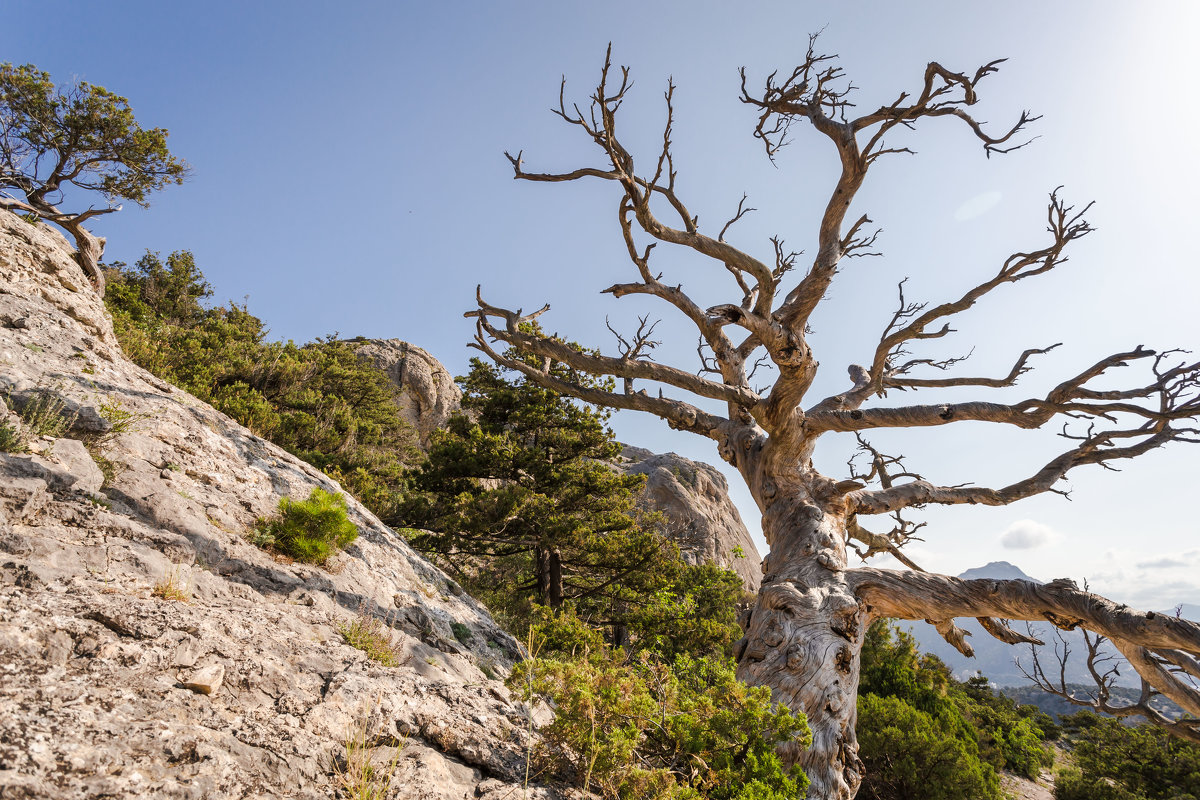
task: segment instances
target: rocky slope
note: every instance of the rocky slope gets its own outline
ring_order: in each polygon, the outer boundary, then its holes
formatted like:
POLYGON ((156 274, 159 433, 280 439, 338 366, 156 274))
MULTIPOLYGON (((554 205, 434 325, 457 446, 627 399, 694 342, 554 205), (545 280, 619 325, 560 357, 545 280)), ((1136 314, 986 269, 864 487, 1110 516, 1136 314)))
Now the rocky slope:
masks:
MULTIPOLYGON (((123 359, 103 308, 61 236, 0 211, 0 418, 27 437, 31 453, 0 453, 0 797, 121 798, 333 797, 348 738, 365 729, 369 755, 382 765, 395 758, 394 798, 521 797, 527 737, 524 712, 490 674, 503 673, 518 655, 518 646, 452 581, 428 564, 350 497, 347 504, 360 537, 325 570, 274 558, 246 540, 257 519, 273 515, 282 497, 305 498, 315 486, 340 491, 327 477, 185 393, 162 382, 123 359), (392 637, 400 666, 384 668, 347 644, 338 630, 361 616, 382 620, 392 637), (37 436, 36 418, 44 428, 67 427, 57 437, 37 436)), ((558 797, 554 789, 534 788, 529 797, 558 797)))

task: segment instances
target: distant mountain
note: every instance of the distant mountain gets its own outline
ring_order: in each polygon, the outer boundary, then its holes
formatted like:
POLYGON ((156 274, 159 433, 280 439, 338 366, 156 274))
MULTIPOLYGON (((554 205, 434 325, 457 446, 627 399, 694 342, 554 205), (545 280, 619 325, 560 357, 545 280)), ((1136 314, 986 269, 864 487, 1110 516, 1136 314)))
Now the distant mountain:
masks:
POLYGON ((982 578, 1001 579, 1014 579, 1027 580, 1039 584, 1044 583, 1026 574, 1018 567, 1006 561, 993 561, 983 566, 969 569, 957 576, 961 579, 978 579, 982 578))

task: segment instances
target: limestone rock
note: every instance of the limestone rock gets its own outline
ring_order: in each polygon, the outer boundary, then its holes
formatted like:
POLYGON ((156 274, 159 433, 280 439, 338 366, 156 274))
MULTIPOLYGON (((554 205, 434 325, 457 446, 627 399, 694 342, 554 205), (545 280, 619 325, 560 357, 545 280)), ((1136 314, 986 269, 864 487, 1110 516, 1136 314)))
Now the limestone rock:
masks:
POLYGON ((384 372, 396 388, 398 405, 404 418, 417 430, 422 447, 428 447, 430 435, 459 410, 462 394, 448 370, 433 356, 421 348, 398 339, 364 340, 354 341, 358 356, 384 372))
MULTIPOLYGON (((523 710, 489 674, 505 674, 521 651, 480 606, 353 499, 347 505, 360 537, 324 569, 276 559, 248 541, 257 518, 274 514, 282 497, 305 498, 314 487, 342 491, 329 477, 255 435, 182 390, 171 387, 123 359, 104 310, 61 236, 0 210, 0 383, 9 392, 52 390, 76 407, 97 410, 97 419, 57 440, 38 440, 33 454, 0 454, 0 797, 182 799, 262 797, 331 798, 337 794, 338 764, 354 731, 365 725, 373 761, 399 754, 392 798, 522 797, 525 756, 531 746, 523 710), (385 668, 348 645, 338 630, 361 614, 381 620, 401 665, 385 668), (163 601, 153 591, 164 575, 176 575, 192 595, 188 603, 163 601), (101 424, 105 408, 121 408, 134 422, 116 433, 101 424), (92 451, 112 463, 99 485, 92 451), (453 624, 466 625, 471 635, 458 642, 453 624), (225 670, 220 680, 203 672, 214 665, 225 670), (199 695, 187 683, 212 690, 199 695)), ((529 791, 539 800, 565 796, 552 786, 529 791)))
POLYGON ((710 465, 690 460, 674 453, 656 454, 642 448, 626 446, 622 452, 619 467, 628 473, 647 475, 647 483, 641 501, 649 508, 663 512, 669 521, 668 531, 678 543, 685 558, 691 563, 711 562, 730 569, 740 576, 747 591, 756 592, 761 582, 761 558, 737 510, 728 496, 728 485, 723 475, 710 465))
POLYGON ((195 671, 185 680, 181 679, 183 687, 199 694, 208 695, 213 695, 219 690, 225 677, 225 668, 220 664, 214 664, 195 671))

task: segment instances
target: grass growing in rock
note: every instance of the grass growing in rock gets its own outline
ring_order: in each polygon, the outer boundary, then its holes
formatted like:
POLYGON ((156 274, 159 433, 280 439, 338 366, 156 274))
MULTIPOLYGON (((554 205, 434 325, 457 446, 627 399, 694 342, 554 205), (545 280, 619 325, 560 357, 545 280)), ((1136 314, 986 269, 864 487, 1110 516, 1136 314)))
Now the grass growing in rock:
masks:
POLYGON ((65 413, 65 400, 54 391, 49 389, 39 389, 31 397, 15 409, 24 424, 26 436, 33 438, 42 436, 61 437, 74 423, 76 415, 65 413))
POLYGON ((306 500, 298 501, 283 497, 279 504, 279 515, 269 519, 260 519, 251 540, 258 545, 306 563, 323 564, 335 553, 351 544, 358 536, 357 527, 348 519, 346 501, 341 495, 314 488, 306 500))
POLYGON ((366 653, 370 659, 386 667, 394 667, 399 665, 399 656, 398 649, 384 623, 377 618, 369 616, 362 609, 352 622, 339 624, 337 629, 347 644, 366 653))
POLYGON ((339 797, 349 800, 386 800, 391 795, 392 783, 404 742, 400 741, 385 768, 378 768, 371 762, 371 743, 374 737, 369 734, 369 713, 353 725, 347 736, 344 755, 335 761, 334 768, 339 797))
POLYGON ((173 569, 152 587, 152 596, 166 601, 181 602, 188 602, 190 598, 190 592, 186 584, 182 579, 178 569, 173 569))

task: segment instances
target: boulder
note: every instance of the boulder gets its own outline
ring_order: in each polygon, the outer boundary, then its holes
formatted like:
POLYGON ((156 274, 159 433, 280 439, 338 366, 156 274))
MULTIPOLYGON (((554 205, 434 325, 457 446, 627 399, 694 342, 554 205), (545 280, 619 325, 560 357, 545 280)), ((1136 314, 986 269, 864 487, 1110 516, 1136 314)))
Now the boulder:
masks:
POLYGON ((661 512, 668 518, 668 532, 679 545, 685 558, 692 563, 711 562, 730 569, 740 576, 748 592, 756 592, 761 584, 761 558, 737 509, 729 498, 728 485, 723 475, 710 465, 691 460, 674 453, 656 454, 642 448, 627 446, 623 449, 618 467, 628 473, 646 475, 647 481, 641 500, 646 508, 661 512))
POLYGON ((370 340, 370 339, 353 340, 358 356, 384 372, 396 389, 398 405, 404 418, 416 429, 422 447, 428 448, 430 435, 459 410, 462 394, 448 370, 433 356, 422 348, 398 339, 370 340))

